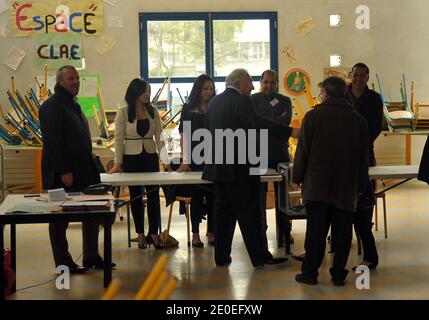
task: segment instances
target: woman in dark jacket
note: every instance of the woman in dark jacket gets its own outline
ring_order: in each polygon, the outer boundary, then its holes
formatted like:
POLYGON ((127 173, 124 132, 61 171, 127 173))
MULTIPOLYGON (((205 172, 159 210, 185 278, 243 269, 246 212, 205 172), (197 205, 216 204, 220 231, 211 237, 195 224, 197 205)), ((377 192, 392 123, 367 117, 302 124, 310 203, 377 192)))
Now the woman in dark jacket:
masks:
MULTIPOLYGON (((187 102, 184 106, 181 114, 179 130, 181 137, 182 163, 177 172, 196 171, 202 171, 204 168, 204 163, 196 163, 191 155, 194 148, 201 141, 192 141, 191 136, 197 129, 204 128, 206 114, 207 114, 209 100, 215 95, 215 88, 213 79, 209 76, 204 74, 196 78, 187 102)), ((193 235, 192 242, 192 247, 198 248, 202 248, 204 245, 200 238, 199 231, 199 225, 205 213, 207 216, 207 230, 208 244, 214 245, 212 216, 213 200, 213 193, 207 189, 207 185, 201 186, 196 185, 192 187, 191 213, 192 231, 193 235)))

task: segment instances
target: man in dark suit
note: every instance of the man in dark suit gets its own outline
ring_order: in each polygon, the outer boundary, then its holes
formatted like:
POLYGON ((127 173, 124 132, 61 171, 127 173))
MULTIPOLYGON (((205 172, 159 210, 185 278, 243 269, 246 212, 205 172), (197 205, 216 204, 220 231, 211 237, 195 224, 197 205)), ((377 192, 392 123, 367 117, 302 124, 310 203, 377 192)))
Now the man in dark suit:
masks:
MULTIPOLYGON (((43 141, 42 166, 43 189, 63 188, 68 192, 81 191, 90 185, 100 183, 100 177, 95 165, 92 152, 92 145, 90 133, 87 121, 77 101, 77 95, 80 87, 79 74, 73 66, 63 66, 57 71, 55 93, 40 107, 39 116, 43 141)), ((103 261, 98 252, 98 242, 99 224, 91 221, 85 221, 82 226, 83 240, 83 267, 78 266, 73 260, 68 250, 68 244, 66 236, 68 222, 54 222, 49 224, 49 232, 53 254, 56 266, 63 265, 68 266, 71 273, 82 273, 88 271, 89 267, 103 268, 103 261)))
MULTIPOLYGON (((206 127, 210 130, 212 141, 212 155, 207 159, 202 178, 214 182, 214 191, 215 197, 214 214, 215 261, 218 266, 228 265, 231 261, 231 247, 236 221, 238 221, 244 241, 252 263, 254 267, 262 267, 265 262, 265 253, 261 220, 260 188, 259 176, 250 174, 251 167, 248 155, 249 151, 246 146, 255 145, 257 141, 250 141, 249 129, 269 129, 269 133, 288 138, 291 134, 296 137, 299 130, 277 124, 257 116, 249 98, 250 93, 253 88, 252 79, 245 69, 235 69, 226 79, 226 91, 212 98, 209 102, 206 127), (232 146, 221 141, 216 141, 216 137, 220 131, 226 132, 227 130, 231 131, 224 138, 229 139, 241 130, 245 130, 245 141, 235 140, 232 146), (244 144, 246 162, 238 161, 241 155, 238 150, 242 150, 244 144), (233 159, 229 163, 226 159, 233 159)), ((262 155, 267 160, 268 154, 262 155)))
POLYGON ((302 130, 298 141, 293 170, 293 182, 301 185, 303 198, 307 215, 307 226, 305 242, 306 255, 302 265, 302 273, 296 276, 296 281, 312 285, 317 284, 318 270, 324 258, 327 234, 330 226, 332 227, 332 236, 335 240, 335 255, 330 274, 335 285, 344 285, 348 270, 345 269, 351 245, 353 214, 356 210, 358 195, 364 192, 368 178, 368 129, 365 118, 358 114, 345 98, 346 87, 344 80, 336 77, 331 77, 324 80, 321 85, 322 95, 322 103, 308 112, 303 119, 302 130))

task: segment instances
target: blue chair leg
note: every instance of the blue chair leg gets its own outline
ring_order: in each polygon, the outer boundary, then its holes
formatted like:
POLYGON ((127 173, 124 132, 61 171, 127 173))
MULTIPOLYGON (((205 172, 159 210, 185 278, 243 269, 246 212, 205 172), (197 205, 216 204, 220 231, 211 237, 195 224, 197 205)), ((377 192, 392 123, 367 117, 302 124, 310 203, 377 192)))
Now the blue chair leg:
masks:
POLYGON ((128 242, 128 246, 130 249, 131 245, 131 240, 130 223, 130 207, 131 206, 127 205, 127 228, 128 242))

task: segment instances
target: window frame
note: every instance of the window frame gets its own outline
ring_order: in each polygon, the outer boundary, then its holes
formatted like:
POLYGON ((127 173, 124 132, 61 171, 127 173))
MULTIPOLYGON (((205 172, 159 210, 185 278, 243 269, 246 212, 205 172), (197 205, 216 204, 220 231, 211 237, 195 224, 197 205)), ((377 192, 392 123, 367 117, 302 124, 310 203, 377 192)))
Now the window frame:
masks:
MULTIPOLYGON (((140 30, 139 34, 140 50, 140 76, 151 83, 162 83, 165 78, 149 77, 148 42, 148 21, 173 21, 178 20, 182 21, 186 20, 191 21, 204 21, 205 25, 205 57, 206 73, 210 75, 216 82, 223 82, 226 78, 222 76, 214 76, 213 32, 213 20, 261 20, 259 19, 269 20, 270 26, 270 68, 278 72, 278 44, 277 21, 277 12, 182 12, 172 13, 150 12, 140 12, 139 19, 140 30)), ((196 77, 171 77, 171 83, 192 83, 196 77)), ((251 75, 254 81, 260 80, 260 75, 251 75)))

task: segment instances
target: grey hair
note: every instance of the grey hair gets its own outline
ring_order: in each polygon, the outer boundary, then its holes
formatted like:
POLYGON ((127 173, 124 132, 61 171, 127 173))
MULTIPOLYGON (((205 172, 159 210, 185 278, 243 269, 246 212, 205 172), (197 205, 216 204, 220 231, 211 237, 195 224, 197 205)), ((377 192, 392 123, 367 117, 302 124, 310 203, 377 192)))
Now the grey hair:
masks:
POLYGON ((56 81, 57 83, 61 80, 63 75, 63 71, 66 69, 71 69, 76 70, 74 66, 70 65, 65 65, 61 67, 57 70, 56 77, 56 81))
POLYGON ((237 82, 241 81, 245 76, 250 76, 247 70, 245 69, 240 69, 240 68, 232 71, 226 78, 225 82, 227 87, 232 86, 236 87, 237 82))

